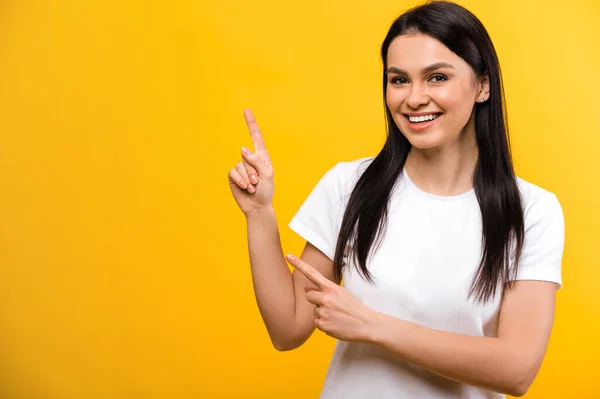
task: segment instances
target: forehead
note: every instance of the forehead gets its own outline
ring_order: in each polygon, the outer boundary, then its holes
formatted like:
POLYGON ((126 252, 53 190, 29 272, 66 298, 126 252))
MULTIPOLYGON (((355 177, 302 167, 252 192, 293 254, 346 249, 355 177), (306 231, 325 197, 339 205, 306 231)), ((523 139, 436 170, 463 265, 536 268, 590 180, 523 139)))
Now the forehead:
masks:
POLYGON ((453 65, 456 68, 463 68, 467 66, 466 62, 459 57, 442 43, 433 37, 420 33, 397 36, 391 43, 388 50, 387 61, 387 66, 394 66, 399 67, 408 71, 412 70, 417 71, 437 62, 446 62, 453 65))

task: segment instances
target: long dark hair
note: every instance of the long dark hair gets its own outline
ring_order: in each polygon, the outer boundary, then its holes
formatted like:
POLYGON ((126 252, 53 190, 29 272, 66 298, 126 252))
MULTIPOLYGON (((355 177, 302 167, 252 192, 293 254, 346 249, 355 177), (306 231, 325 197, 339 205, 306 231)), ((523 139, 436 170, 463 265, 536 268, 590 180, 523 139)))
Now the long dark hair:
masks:
MULTIPOLYGON (((400 16, 391 26, 381 48, 383 64, 383 94, 385 103, 387 87, 387 55, 390 44, 398 36, 409 33, 422 33, 435 38, 468 63, 478 77, 488 74, 490 85, 490 96, 487 102, 475 104, 475 122, 476 140, 479 152, 473 183, 482 218, 482 254, 479 267, 469 290, 469 297, 474 296, 477 301, 486 302, 494 297, 500 284, 510 283, 516 274, 524 237, 524 220, 521 198, 511 159, 504 95, 499 63, 493 44, 484 26, 471 12, 456 4, 444 1, 433 1, 412 9, 400 16), (515 264, 511 268, 511 257, 515 264)), ((385 145, 359 178, 350 196, 340 229, 334 259, 334 272, 337 279, 341 279, 344 262, 344 253, 348 247, 348 259, 354 260, 358 270, 368 281, 373 281, 367 267, 367 259, 374 245, 379 245, 386 225, 390 195, 404 167, 411 145, 393 120, 391 112, 385 105, 388 133, 385 145)))

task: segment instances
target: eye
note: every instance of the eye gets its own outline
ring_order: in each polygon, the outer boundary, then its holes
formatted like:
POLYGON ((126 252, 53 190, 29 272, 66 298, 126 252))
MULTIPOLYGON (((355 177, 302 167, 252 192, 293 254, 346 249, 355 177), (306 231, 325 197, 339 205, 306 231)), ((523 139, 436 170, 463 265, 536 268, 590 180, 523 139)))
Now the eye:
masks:
POLYGON ((437 74, 430 77, 430 81, 438 83, 438 82, 442 82, 448 80, 448 77, 444 75, 440 74, 437 74))
POLYGON ((393 84, 403 84, 408 83, 408 80, 405 78, 398 76, 391 78, 390 82, 393 84))

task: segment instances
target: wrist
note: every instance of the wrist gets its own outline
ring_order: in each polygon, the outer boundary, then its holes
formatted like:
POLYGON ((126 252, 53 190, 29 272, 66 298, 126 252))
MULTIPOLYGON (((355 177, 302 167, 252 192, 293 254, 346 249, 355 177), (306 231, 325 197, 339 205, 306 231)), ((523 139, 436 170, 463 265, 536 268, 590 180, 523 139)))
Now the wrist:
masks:
POLYGON ((387 315, 373 310, 370 314, 367 320, 364 333, 365 335, 364 340, 369 343, 376 344, 381 344, 384 335, 383 331, 387 326, 386 319, 387 315))
POLYGON ((400 340, 407 338, 413 328, 418 327, 413 323, 383 313, 375 312, 367 330, 368 342, 380 346, 385 347, 393 343, 397 345, 400 340))
POLYGON ((258 209, 255 209, 245 214, 247 221, 258 219, 262 219, 265 217, 271 217, 275 215, 274 209, 271 205, 267 207, 258 209))

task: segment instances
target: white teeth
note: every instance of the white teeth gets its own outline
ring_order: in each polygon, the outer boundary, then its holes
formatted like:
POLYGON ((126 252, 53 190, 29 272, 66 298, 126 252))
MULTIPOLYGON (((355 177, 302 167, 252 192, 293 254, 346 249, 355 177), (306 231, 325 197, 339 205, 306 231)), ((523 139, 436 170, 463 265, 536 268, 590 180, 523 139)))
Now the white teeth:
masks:
POLYGON ((409 116, 409 118, 410 122, 415 123, 427 121, 436 119, 439 115, 440 114, 428 114, 430 115, 416 116, 409 116))

